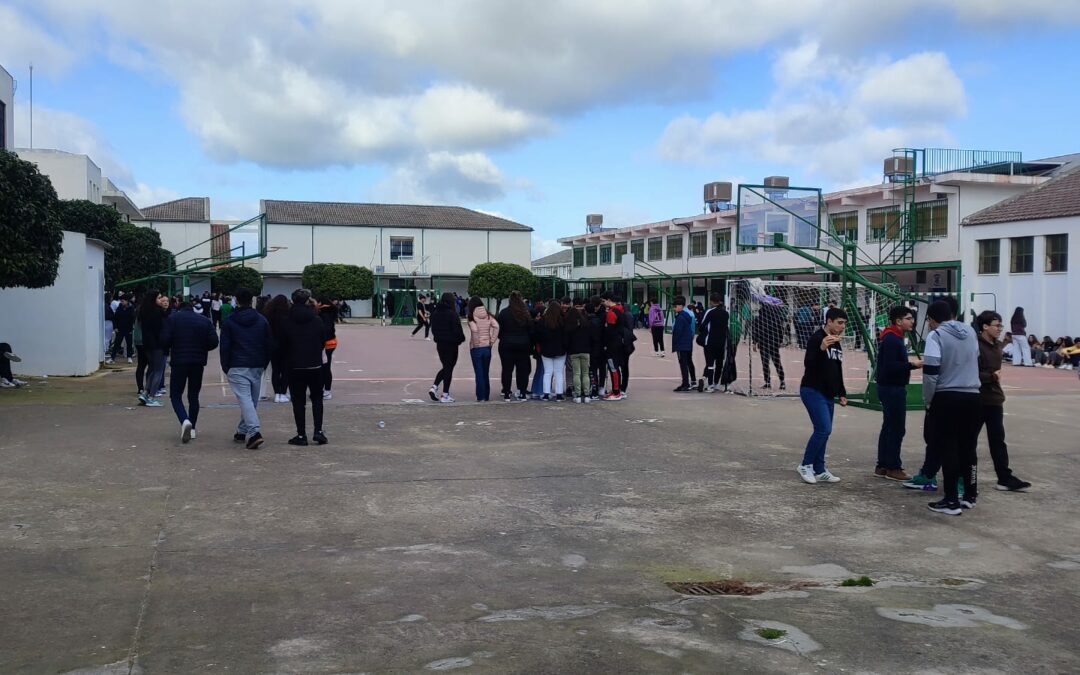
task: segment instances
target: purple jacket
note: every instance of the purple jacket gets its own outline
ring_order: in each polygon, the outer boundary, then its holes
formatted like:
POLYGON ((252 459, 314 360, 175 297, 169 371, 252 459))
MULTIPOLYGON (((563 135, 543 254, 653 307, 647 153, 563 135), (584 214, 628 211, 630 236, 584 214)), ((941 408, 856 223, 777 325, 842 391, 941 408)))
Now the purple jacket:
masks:
POLYGON ((658 304, 653 304, 650 308, 648 318, 648 323, 649 327, 661 327, 665 325, 664 312, 658 304))

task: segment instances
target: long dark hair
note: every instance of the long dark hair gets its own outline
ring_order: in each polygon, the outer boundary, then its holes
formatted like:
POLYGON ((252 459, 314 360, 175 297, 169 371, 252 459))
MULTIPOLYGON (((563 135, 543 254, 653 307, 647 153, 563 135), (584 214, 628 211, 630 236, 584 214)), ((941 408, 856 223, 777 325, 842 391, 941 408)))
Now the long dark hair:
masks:
POLYGON ((521 295, 518 291, 514 291, 510 294, 508 308, 513 316, 520 324, 525 325, 530 321, 530 318, 528 310, 521 295))
POLYGON ((161 309, 156 304, 157 299, 161 294, 156 290, 151 289, 145 291, 138 309, 138 317, 141 323, 152 316, 151 312, 156 311, 160 313, 161 309))
POLYGON ((290 306, 289 298, 282 294, 278 294, 270 300, 264 304, 262 312, 267 319, 272 328, 276 328, 282 324, 288 317, 290 306))
POLYGON ((468 321, 474 321, 474 313, 477 308, 484 306, 483 302, 479 296, 471 296, 468 302, 468 321))
POLYGON ((553 330, 560 328, 564 325, 564 320, 563 311, 560 305, 556 302, 552 301, 548 305, 543 317, 543 321, 546 328, 553 330))
POLYGON ((576 307, 570 307, 565 314, 565 321, 564 325, 567 331, 571 332, 577 330, 586 324, 586 319, 581 310, 576 307))
POLYGON ((439 305, 444 308, 454 310, 456 306, 456 303, 454 294, 450 292, 444 292, 440 298, 439 305))
POLYGON ((1018 306, 1014 311, 1009 324, 1026 324, 1026 320, 1024 315, 1024 311, 1023 307, 1018 306))

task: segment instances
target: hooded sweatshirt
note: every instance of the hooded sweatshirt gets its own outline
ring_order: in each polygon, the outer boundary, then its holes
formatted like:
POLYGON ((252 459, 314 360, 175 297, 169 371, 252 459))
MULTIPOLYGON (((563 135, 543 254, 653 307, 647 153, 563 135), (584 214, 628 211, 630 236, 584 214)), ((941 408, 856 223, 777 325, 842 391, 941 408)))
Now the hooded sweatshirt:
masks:
POLYGON ((243 307, 231 314, 229 320, 224 322, 221 329, 219 353, 222 369, 226 373, 232 368, 265 368, 269 362, 272 340, 269 323, 264 316, 249 306, 243 307))
POLYGON ((477 348, 492 347, 498 337, 500 327, 495 318, 491 317, 483 306, 477 306, 473 312, 473 319, 469 321, 470 335, 470 348, 477 348))
POLYGON ((651 327, 663 327, 665 324, 665 319, 663 309, 657 304, 653 304, 650 308, 648 316, 648 325, 651 327))
POLYGON ((879 346, 877 358, 876 381, 879 386, 906 386, 910 380, 910 376, 913 365, 908 360, 907 349, 904 343, 903 332, 896 325, 892 325, 882 331, 879 337, 879 346))
POLYGON ((980 390, 980 384, 978 360, 979 354, 978 339, 972 326, 953 320, 945 322, 929 333, 926 342, 924 354, 923 385, 923 400, 926 405, 930 405, 936 393, 945 391, 978 394, 980 390))

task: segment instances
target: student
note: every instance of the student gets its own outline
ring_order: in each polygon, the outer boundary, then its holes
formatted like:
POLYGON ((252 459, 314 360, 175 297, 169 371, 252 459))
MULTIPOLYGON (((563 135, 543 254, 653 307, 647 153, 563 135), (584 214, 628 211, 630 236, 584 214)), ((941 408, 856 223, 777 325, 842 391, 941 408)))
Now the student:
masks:
POLYGON ((521 402, 527 400, 528 381, 531 368, 530 357, 533 339, 532 334, 532 320, 520 293, 515 291, 510 294, 508 306, 499 313, 497 321, 499 325, 499 353, 501 368, 501 384, 504 402, 521 402), (511 387, 514 382, 517 387, 516 396, 511 387))
POLYGON ((235 302, 232 296, 223 296, 221 304, 220 317, 220 321, 223 323, 228 320, 235 308, 234 302, 235 302))
POLYGON ((444 403, 453 403, 454 399, 450 395, 453 372, 458 359, 459 347, 465 340, 464 334, 458 314, 454 293, 446 292, 441 295, 440 301, 430 319, 432 335, 441 365, 429 393, 432 400, 444 403), (443 384, 443 393, 440 399, 438 395, 439 384, 443 384))
POLYGON ((492 348, 498 338, 500 327, 498 321, 487 313, 482 300, 477 296, 472 296, 468 302, 468 324, 470 331, 470 353, 475 375, 476 385, 476 401, 490 401, 490 367, 492 348))
POLYGON ((158 399, 164 381, 165 361, 165 351, 160 339, 170 298, 153 290, 144 293, 138 314, 143 350, 146 356, 145 380, 140 383, 139 404, 149 407, 163 407, 162 402, 158 399))
POLYGON ((690 383, 697 380, 693 359, 693 350, 696 319, 692 311, 686 304, 686 298, 680 295, 674 298, 673 303, 675 316, 673 324, 671 341, 672 351, 677 357, 681 376, 681 384, 675 388, 673 392, 687 392, 691 391, 690 383))
MULTIPOLYGON (((423 339, 429 339, 430 325, 428 319, 428 308, 426 296, 419 295, 416 308, 416 317, 417 325, 411 333, 411 337, 415 336, 417 332, 423 328, 425 333, 423 339)), ((392 299, 392 295, 388 294, 388 299, 392 299)), ((387 302, 387 307, 391 307, 391 303, 387 302)))
POLYGON ((996 489, 1001 491, 1024 492, 1031 487, 1030 483, 1019 479, 1011 472, 1003 422, 1003 407, 1005 396, 1001 384, 1002 350, 998 339, 1003 329, 1001 315, 992 311, 984 311, 976 317, 975 326, 979 332, 979 356, 978 361, 982 412, 979 428, 986 427, 991 456, 997 478, 996 489))
POLYGON ((606 365, 604 345, 604 328, 606 316, 606 311, 599 296, 591 296, 586 307, 586 317, 588 321, 588 326, 590 350, 589 369, 590 388, 589 399, 593 401, 600 400, 601 395, 605 394, 604 388, 606 380, 606 365))
POLYGON ((906 432, 907 387, 911 371, 921 367, 922 360, 909 361, 904 337, 914 329, 914 316, 909 308, 902 306, 895 306, 889 312, 890 325, 880 333, 876 371, 877 390, 883 413, 883 420, 878 440, 877 463, 874 472, 875 476, 903 482, 909 481, 912 477, 903 470, 901 455, 902 442, 906 432))
POLYGON ((564 401, 565 379, 565 366, 567 351, 567 333, 565 329, 563 310, 559 304, 551 302, 537 325, 537 341, 543 365, 542 386, 542 400, 551 400, 553 394, 556 401, 564 401))
POLYGON ((281 333, 284 361, 289 365, 288 382, 297 435, 287 442, 295 446, 309 446, 306 431, 306 409, 305 396, 310 397, 314 427, 313 441, 320 445, 329 443, 323 431, 323 402, 322 363, 327 336, 324 325, 316 313, 310 291, 306 289, 296 289, 292 295, 292 305, 281 333))
POLYGON ((21 358, 13 352, 11 345, 7 343, 0 343, 0 388, 15 388, 25 386, 27 382, 14 377, 10 363, 16 363, 21 362, 21 358))
POLYGON ((219 355, 222 369, 238 402, 241 415, 234 437, 234 441, 246 443, 246 449, 257 450, 263 442, 257 409, 263 375, 271 356, 272 336, 269 323, 264 316, 252 308, 253 293, 249 289, 239 288, 236 294, 237 308, 221 326, 219 355))
POLYGON ((978 340, 972 327, 954 319, 956 315, 947 302, 937 300, 927 309, 927 320, 929 327, 924 354, 923 399, 929 410, 931 444, 939 455, 943 473, 944 499, 927 504, 931 511, 948 515, 960 515, 963 509, 975 508, 977 489, 975 467, 977 462, 976 451, 981 413, 978 340), (964 497, 958 495, 958 478, 962 478, 964 497))
MULTIPOLYGON (((286 339, 285 332, 289 321, 290 311, 290 301, 284 294, 278 294, 264 304, 262 312, 268 322, 273 338, 270 360, 271 372, 270 383, 275 395, 274 403, 286 403, 290 401, 288 376, 290 368, 287 360, 286 339)), ((223 309, 223 318, 225 313, 223 309)))
POLYGON ((797 471, 803 481, 810 484, 821 482, 830 483, 840 482, 840 478, 831 473, 826 466, 826 455, 827 445, 832 429, 834 414, 834 399, 838 399, 841 406, 847 406, 846 390, 843 378, 843 352, 841 342, 848 320, 847 314, 841 309, 832 306, 826 311, 824 327, 820 328, 808 339, 804 362, 805 371, 800 386, 800 397, 811 419, 813 430, 805 450, 803 459, 797 471))
POLYGON ((218 328, 221 324, 223 319, 222 314, 222 299, 220 294, 216 292, 212 294, 210 303, 211 313, 211 318, 215 327, 218 328))
POLYGON ((319 316, 323 323, 327 338, 324 344, 325 356, 322 366, 323 399, 329 401, 332 397, 332 371, 333 355, 338 345, 336 336, 337 308, 332 302, 318 305, 319 316))
POLYGON ((705 390, 711 393, 715 391, 720 381, 728 332, 729 313, 723 307, 723 296, 717 292, 713 292, 709 299, 710 307, 705 312, 698 330, 698 343, 703 347, 706 366, 703 373, 703 379, 698 382, 698 392, 705 390))
POLYGON ((170 363, 171 367, 169 393, 171 402, 181 426, 181 442, 186 443, 196 437, 196 428, 200 406, 199 399, 208 352, 217 348, 219 342, 218 335, 211 321, 206 317, 195 313, 190 305, 185 303, 178 311, 167 318, 161 333, 161 346, 170 351, 170 363), (188 408, 183 407, 183 395, 187 389, 188 408))
POLYGON ((1027 324, 1023 307, 1015 307, 1015 309, 1010 321, 1011 336, 1014 347, 1013 352, 1013 366, 1019 366, 1032 367, 1034 365, 1030 348, 1028 344, 1026 330, 1027 324))
POLYGON ((623 365, 625 354, 624 340, 625 340, 621 306, 617 303, 614 295, 608 291, 600 295, 604 314, 604 327, 603 331, 604 349, 604 357, 608 373, 611 379, 611 391, 601 398, 605 401, 620 401, 627 398, 621 389, 623 365))
POLYGON ((113 321, 116 334, 107 363, 112 364, 120 351, 121 343, 125 343, 127 363, 132 363, 133 349, 132 336, 135 320, 135 309, 129 302, 128 297, 122 296, 114 313, 113 321))
POLYGON ((785 374, 779 351, 783 336, 784 321, 781 307, 762 302, 757 319, 751 323, 751 331, 755 350, 759 351, 764 377, 763 389, 771 389, 771 381, 770 362, 774 365, 779 379, 779 390, 786 390, 785 374))
POLYGON ((107 358, 113 342, 114 326, 114 318, 115 310, 118 306, 118 302, 114 301, 111 294, 106 294, 104 300, 104 323, 103 327, 104 331, 104 347, 103 351, 107 358))
POLYGON ((654 352, 656 357, 666 357, 664 346, 664 336, 665 320, 664 313, 657 301, 656 297, 650 299, 650 307, 647 321, 651 332, 654 352))
POLYGON ((585 313, 585 300, 575 297, 572 308, 565 314, 565 327, 567 334, 567 347, 572 375, 571 379, 573 399, 575 403, 584 403, 589 402, 590 388, 590 357, 591 351, 589 319, 585 313))

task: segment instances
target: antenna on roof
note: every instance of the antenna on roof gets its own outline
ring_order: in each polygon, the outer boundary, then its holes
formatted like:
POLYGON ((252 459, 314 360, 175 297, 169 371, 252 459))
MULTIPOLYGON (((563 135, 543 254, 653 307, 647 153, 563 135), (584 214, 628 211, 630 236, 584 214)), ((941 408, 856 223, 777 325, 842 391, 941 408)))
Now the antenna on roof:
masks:
POLYGON ((33 71, 33 65, 30 61, 29 68, 29 106, 30 110, 29 123, 29 144, 31 151, 33 148, 33 71))

